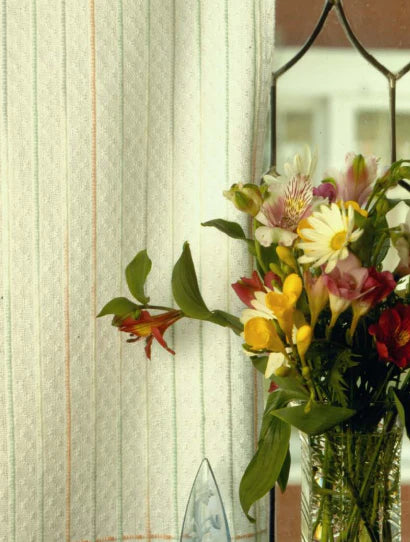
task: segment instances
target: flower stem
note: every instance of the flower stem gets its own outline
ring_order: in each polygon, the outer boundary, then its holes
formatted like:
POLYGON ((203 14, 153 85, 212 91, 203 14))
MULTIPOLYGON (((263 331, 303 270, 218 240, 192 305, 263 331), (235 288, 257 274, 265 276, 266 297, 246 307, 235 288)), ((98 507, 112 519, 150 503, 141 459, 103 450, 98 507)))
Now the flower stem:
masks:
MULTIPOLYGON (((363 507, 363 502, 366 496, 370 479, 373 474, 374 477, 374 467, 380 452, 381 448, 385 443, 385 438, 393 426, 395 419, 393 412, 389 412, 386 417, 386 420, 381 434, 377 444, 375 447, 373 455, 368 465, 367 471, 359 493, 348 477, 347 481, 363 521, 367 529, 372 541, 378 542, 374 534, 363 507)), ((348 527, 348 533, 354 524, 354 518, 355 512, 354 510, 351 516, 348 527)))
POLYGON ((376 403, 384 392, 389 382, 390 382, 391 376, 396 366, 392 365, 389 369, 388 371, 385 379, 382 386, 379 387, 377 392, 374 398, 373 399, 373 403, 376 403))
POLYGON ((401 391, 406 391, 406 387, 408 386, 410 379, 410 370, 409 370, 406 375, 400 388, 401 391))
MULTIPOLYGON (((331 515, 330 513, 331 497, 329 493, 323 496, 324 505, 323 506, 323 516, 322 525, 321 542, 329 542, 331 534, 331 524, 330 519, 331 515)), ((330 454, 332 453, 331 448, 330 442, 328 437, 326 434, 325 439, 325 451, 323 468, 323 472, 324 488, 329 490, 329 476, 331 459, 330 454)))
POLYGON ((384 232, 380 237, 374 250, 372 254, 373 256, 372 261, 373 259, 372 264, 375 265, 377 261, 378 255, 387 237, 387 236, 384 232))
POLYGON ((255 249, 257 260, 265 275, 268 271, 268 270, 263 260, 261 252, 261 246, 255 239, 255 249))
MULTIPOLYGON (((369 535, 371 542, 379 542, 378 538, 374 530, 370 524, 366 514, 365 507, 363 501, 363 497, 362 492, 359 493, 351 478, 351 474, 348 472, 346 476, 346 481, 350 492, 355 504, 351 515, 349 521, 347 530, 348 536, 346 539, 346 542, 350 542, 355 539, 351 537, 351 533, 354 523, 355 516, 356 510, 358 510, 362 519, 364 525, 369 535)), ((365 482, 367 482, 373 467, 378 454, 379 448, 378 448, 376 453, 371 460, 369 469, 367 477, 365 482)), ((334 444, 330 439, 329 442, 332 446, 334 444)))
POLYGON ((169 307, 157 305, 146 304, 144 305, 137 305, 138 309, 152 309, 157 310, 172 311, 177 310, 177 309, 169 307))

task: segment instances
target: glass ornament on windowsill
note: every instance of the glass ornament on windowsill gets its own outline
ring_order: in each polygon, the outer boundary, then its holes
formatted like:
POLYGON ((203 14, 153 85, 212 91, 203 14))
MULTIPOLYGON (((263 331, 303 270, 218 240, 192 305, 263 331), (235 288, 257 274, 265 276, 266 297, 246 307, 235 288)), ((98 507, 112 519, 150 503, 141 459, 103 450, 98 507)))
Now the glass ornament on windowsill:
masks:
POLYGON ((231 540, 229 528, 224 508, 219 490, 212 470, 209 461, 205 458, 202 462, 196 475, 189 497, 183 523, 180 540, 182 542, 187 539, 197 542, 230 542, 231 540))

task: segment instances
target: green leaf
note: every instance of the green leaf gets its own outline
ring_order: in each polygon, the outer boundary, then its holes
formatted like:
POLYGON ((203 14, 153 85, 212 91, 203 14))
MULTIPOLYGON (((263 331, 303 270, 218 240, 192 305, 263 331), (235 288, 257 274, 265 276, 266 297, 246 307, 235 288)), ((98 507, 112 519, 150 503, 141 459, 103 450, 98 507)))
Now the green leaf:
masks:
POLYGON ((402 423, 403 427, 405 427, 408 438, 410 438, 410 396, 409 392, 404 392, 400 390, 392 390, 396 406, 400 420, 402 423))
POLYGON ((332 402, 336 401, 345 407, 348 403, 346 391, 348 387, 344 377, 346 371, 358 365, 358 363, 352 360, 352 353, 350 349, 346 348, 337 355, 335 356, 335 360, 328 374, 327 382, 330 389, 332 402))
POLYGON ((139 308, 136 304, 124 297, 119 297, 113 299, 106 304, 97 316, 97 317, 101 317, 106 315, 111 314, 118 316, 123 316, 135 311, 139 308))
POLYGON ((132 295, 143 304, 147 304, 150 298, 145 295, 144 288, 146 279, 151 269, 152 263, 145 249, 138 253, 132 261, 127 265, 125 273, 128 287, 132 295))
POLYGON ((288 481, 291 463, 291 457, 290 452, 288 447, 288 450, 277 481, 277 482, 283 494, 286 489, 288 481))
POLYGON ((222 219, 213 219, 215 220, 208 221, 201 224, 202 226, 209 227, 214 227, 227 235, 232 238, 246 240, 246 236, 242 228, 238 223, 229 221, 222 219))
POLYGON ((350 245, 352 252, 357 255, 360 255, 360 259, 365 266, 369 267, 374 256, 375 247, 380 236, 380 233, 376 223, 377 217, 368 217, 362 226, 363 232, 359 239, 350 245))
POLYGON ((266 431, 269 428, 272 417, 271 415, 274 410, 280 409, 288 404, 289 402, 293 400, 293 394, 281 389, 277 389, 277 390, 269 394, 267 399, 261 426, 259 438, 263 439, 266 431))
POLYGON ((278 418, 272 416, 263 438, 259 441, 257 451, 248 466, 242 478, 240 485, 239 494, 241 505, 250 522, 256 521, 248 514, 252 504, 261 498, 274 486, 280 475, 288 452, 291 429, 289 425, 278 418))
POLYGON ((240 321, 238 317, 224 311, 218 310, 214 310, 211 314, 213 315, 207 319, 207 320, 213 323, 224 327, 228 327, 232 329, 236 334, 242 333, 243 329, 243 325, 240 321))
POLYGON ((264 375, 265 374, 268 361, 268 356, 252 356, 251 359, 252 363, 256 370, 257 370, 264 375))
POLYGON ((293 399, 305 400, 309 399, 309 393, 306 389, 304 385, 296 377, 291 375, 284 377, 280 377, 275 375, 271 375, 271 379, 278 385, 280 389, 287 391, 289 396, 293 399))
POLYGON ((277 417, 307 434, 320 434, 351 417, 355 414, 355 410, 327 405, 313 403, 309 412, 305 412, 306 405, 301 405, 293 407, 282 408, 277 410, 272 411, 273 416, 277 417))
POLYGON ((179 259, 175 265, 172 274, 172 288, 174 299, 183 312, 189 317, 202 320, 207 320, 212 318, 212 314, 207 307, 200 293, 196 274, 189 245, 186 241, 183 247, 183 251, 179 259))

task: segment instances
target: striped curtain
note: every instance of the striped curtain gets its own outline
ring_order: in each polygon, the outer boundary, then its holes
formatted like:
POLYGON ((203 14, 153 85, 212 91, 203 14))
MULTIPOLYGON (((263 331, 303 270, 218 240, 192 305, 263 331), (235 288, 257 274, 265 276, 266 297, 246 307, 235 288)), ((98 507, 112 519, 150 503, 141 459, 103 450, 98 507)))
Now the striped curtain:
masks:
POLYGON ((239 218, 220 193, 234 182, 257 180, 261 170, 273 32, 274 0, 1 0, 1 155, 1 260, 0 469, 0 540, 7 542, 84 542, 178 538, 192 481, 203 457, 211 460, 234 538, 267 539, 265 503, 256 506, 257 524, 249 524, 239 507, 238 492, 240 477, 254 451, 261 405, 260 383, 240 349, 241 341, 223 329, 183 320, 167 336, 177 353, 175 358, 154 344, 152 361, 145 360, 142 344, 127 344, 106 318, 94 318, 109 298, 128 294, 123 271, 136 252, 146 247, 154 265, 147 284, 152 303, 172 304, 169 281, 172 267, 186 239, 190 242, 204 298, 209 307, 239 312, 240 306, 231 294, 229 284, 250 271, 250 262, 243 245, 199 224, 214 217, 239 218))

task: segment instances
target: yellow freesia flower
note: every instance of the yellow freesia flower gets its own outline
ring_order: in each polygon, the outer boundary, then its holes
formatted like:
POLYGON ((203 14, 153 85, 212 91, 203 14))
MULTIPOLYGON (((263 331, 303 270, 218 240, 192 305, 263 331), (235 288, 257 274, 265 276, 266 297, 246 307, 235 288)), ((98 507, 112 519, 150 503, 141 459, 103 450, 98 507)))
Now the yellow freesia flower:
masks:
POLYGON ((274 324, 272 321, 262 317, 256 317, 246 321, 244 328, 244 334, 245 342, 255 350, 267 350, 273 352, 280 352, 285 353, 285 347, 278 334, 274 324))
POLYGON ((303 285, 301 277, 295 273, 288 275, 285 280, 283 286, 283 294, 290 295, 294 294, 296 297, 295 305, 301 294, 303 289, 303 285))
POLYGON ((278 245, 276 248, 276 252, 280 260, 286 264, 288 266, 295 271, 298 269, 296 260, 293 254, 293 252, 291 248, 283 246, 278 245))
POLYGON ((280 327, 290 341, 291 339, 293 324, 293 315, 296 303, 301 294, 303 286, 301 278, 297 274, 293 273, 286 278, 283 285, 283 289, 282 293, 274 292, 269 292, 266 296, 266 307, 271 310, 278 320, 280 327))
POLYGON ((311 325, 303 325, 297 330, 296 337, 296 343, 298 352, 300 357, 302 361, 304 361, 305 355, 311 343, 313 335, 313 331, 311 325))

